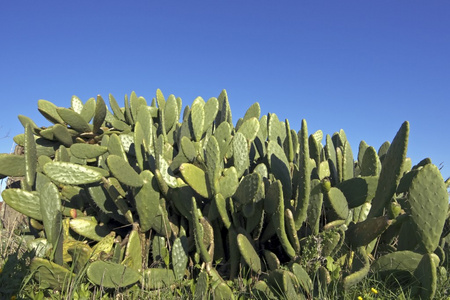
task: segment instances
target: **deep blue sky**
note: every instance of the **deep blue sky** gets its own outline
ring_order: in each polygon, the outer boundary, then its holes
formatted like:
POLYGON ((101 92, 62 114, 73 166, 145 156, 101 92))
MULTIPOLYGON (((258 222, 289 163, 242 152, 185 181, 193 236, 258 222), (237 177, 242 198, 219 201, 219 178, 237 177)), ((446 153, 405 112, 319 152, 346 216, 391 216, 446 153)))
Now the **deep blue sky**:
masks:
POLYGON ((292 128, 299 130, 301 118, 307 120, 310 134, 319 129, 330 135, 343 127, 356 155, 360 139, 377 148, 386 140, 391 141, 404 120, 410 120, 411 128, 408 156, 416 163, 429 156, 435 164, 444 164, 442 171, 445 180, 450 174, 450 152, 449 125, 450 103, 450 1, 310 1, 250 1, 214 0, 205 1, 0 1, 0 137, 0 152, 9 152, 12 146, 12 137, 24 131, 17 117, 18 113, 29 116, 41 127, 50 124, 37 112, 37 99, 46 99, 60 106, 70 106, 71 95, 76 95, 84 101, 99 94, 106 98, 110 92, 122 103, 124 95, 133 91, 150 101, 159 87, 166 96, 173 94, 183 99, 183 105, 190 104, 196 96, 206 99, 218 96, 222 89, 227 89, 235 123, 252 103, 259 101, 263 113, 275 112, 281 120, 289 119, 292 128))

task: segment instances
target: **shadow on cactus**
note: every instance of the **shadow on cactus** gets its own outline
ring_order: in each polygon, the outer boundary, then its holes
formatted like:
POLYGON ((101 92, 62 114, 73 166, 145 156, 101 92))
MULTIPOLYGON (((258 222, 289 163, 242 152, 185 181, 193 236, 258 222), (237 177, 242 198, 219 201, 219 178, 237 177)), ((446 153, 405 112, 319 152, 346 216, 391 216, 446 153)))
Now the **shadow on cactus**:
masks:
POLYGON ((28 217, 32 226, 29 248, 42 247, 31 263, 35 281, 52 285, 52 289, 64 289, 64 282, 77 278, 108 289, 124 289, 131 287, 149 291, 183 288, 199 299, 208 295, 230 300, 244 290, 247 296, 272 298, 282 295, 295 298, 314 298, 336 285, 346 291, 373 272, 386 277, 400 274, 412 287, 412 295, 430 300, 436 291, 437 269, 444 260, 444 250, 449 248, 448 180, 444 181, 437 167, 428 158, 413 167, 406 155, 410 123, 404 122, 392 142, 383 144, 378 151, 364 142, 360 143, 356 161, 344 130, 325 136, 320 130, 309 135, 305 119, 298 132, 290 128, 288 120, 282 121, 273 113, 261 116, 259 103, 252 105, 234 125, 226 91, 206 101, 199 97, 183 109, 181 99, 171 95, 166 97, 158 89, 151 103, 133 93, 125 99, 122 108, 110 94, 108 108, 102 97, 91 98, 84 103, 74 95, 69 108, 58 107, 48 101, 38 100, 38 110, 52 125, 39 128, 30 118, 19 116, 25 131, 13 139, 24 150, 22 155, 0 154, 0 177, 21 177, 20 187, 6 189, 1 195, 8 205, 28 217), (236 280, 244 280, 248 288, 236 290, 236 280))

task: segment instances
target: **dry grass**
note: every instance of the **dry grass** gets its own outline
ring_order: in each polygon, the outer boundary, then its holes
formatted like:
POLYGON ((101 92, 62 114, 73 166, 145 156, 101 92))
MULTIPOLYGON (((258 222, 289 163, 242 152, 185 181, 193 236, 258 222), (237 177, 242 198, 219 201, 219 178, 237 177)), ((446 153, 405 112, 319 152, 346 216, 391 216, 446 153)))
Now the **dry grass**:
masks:
POLYGON ((11 299, 11 297, 17 294, 21 288, 23 280, 28 273, 28 268, 31 258, 31 253, 27 251, 26 243, 20 234, 20 229, 24 227, 23 216, 14 211, 4 203, 2 203, 0 211, 0 271, 0 299, 11 299))

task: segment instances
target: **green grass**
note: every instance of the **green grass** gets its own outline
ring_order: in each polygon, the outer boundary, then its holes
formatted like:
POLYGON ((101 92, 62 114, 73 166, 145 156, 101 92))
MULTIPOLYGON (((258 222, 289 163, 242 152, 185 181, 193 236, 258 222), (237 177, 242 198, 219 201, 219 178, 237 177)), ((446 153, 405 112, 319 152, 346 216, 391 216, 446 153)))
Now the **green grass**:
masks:
MULTIPOLYGON (((55 291, 39 285, 30 272, 29 265, 34 254, 26 248, 25 236, 21 235, 18 228, 23 225, 17 224, 13 230, 6 230, 0 223, 0 299, 127 299, 193 299, 195 294, 195 286, 192 280, 186 280, 169 288, 153 291, 145 291, 137 284, 128 288, 114 289, 107 289, 89 283, 84 272, 79 273, 73 281, 67 283, 63 291, 55 291)), ((375 274, 371 274, 357 285, 347 290, 343 290, 340 285, 331 283, 324 292, 316 294, 315 299, 411 299, 411 284, 399 282, 394 277, 386 278, 379 278, 375 274)), ((258 278, 245 273, 233 282, 227 282, 232 288, 236 299, 243 299, 254 298, 252 288, 258 278)), ((435 299, 450 299, 450 279, 447 275, 450 269, 450 254, 447 248, 446 258, 438 270, 438 284, 435 299)), ((277 298, 283 298, 283 295, 278 295, 277 298)))

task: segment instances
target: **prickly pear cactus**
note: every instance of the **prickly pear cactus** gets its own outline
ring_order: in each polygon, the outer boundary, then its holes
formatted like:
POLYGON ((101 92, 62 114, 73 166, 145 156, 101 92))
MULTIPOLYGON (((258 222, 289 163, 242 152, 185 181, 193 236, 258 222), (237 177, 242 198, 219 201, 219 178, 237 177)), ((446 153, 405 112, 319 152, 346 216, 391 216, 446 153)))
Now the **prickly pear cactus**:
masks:
POLYGON ((226 91, 206 101, 199 97, 183 109, 181 99, 158 91, 150 102, 134 93, 124 98, 123 107, 109 94, 109 109, 101 96, 84 101, 74 96, 68 109, 44 100, 38 100, 38 111, 51 123, 41 127, 25 116, 18 116, 25 132, 13 138, 22 151, 15 154, 0 154, 0 178, 14 177, 17 183, 1 193, 6 204, 28 217, 31 228, 27 240, 38 255, 31 264, 35 280, 44 286, 62 290, 73 280, 87 280, 97 286, 114 289, 131 287, 158 293, 163 289, 180 292, 190 282, 189 291, 195 299, 212 296, 223 300, 241 296, 232 287, 245 281, 252 296, 270 299, 285 297, 299 299, 322 297, 335 284, 347 289, 361 281, 372 271, 383 276, 404 276, 414 288, 413 295, 432 299, 436 288, 436 272, 448 241, 448 180, 444 181, 437 167, 428 158, 414 166, 406 155, 410 127, 405 121, 391 143, 386 142, 377 150, 362 140, 356 159, 344 130, 325 135, 320 129, 309 135, 306 120, 302 120, 300 131, 295 131, 288 120, 282 121, 273 113, 261 115, 261 107, 255 102, 234 125, 226 91))

